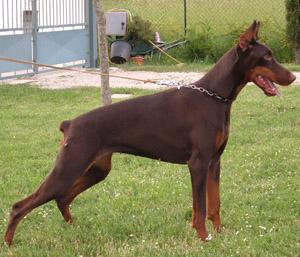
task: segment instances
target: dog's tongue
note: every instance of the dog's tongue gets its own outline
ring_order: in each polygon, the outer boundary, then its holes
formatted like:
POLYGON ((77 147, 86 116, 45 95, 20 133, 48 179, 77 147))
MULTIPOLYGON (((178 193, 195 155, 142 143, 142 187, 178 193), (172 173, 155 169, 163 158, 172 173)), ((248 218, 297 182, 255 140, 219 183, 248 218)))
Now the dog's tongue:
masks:
POLYGON ((269 80, 266 78, 260 75, 256 77, 254 82, 260 87, 262 88, 265 93, 266 94, 271 96, 275 96, 275 95, 279 96, 281 95, 279 91, 275 85, 269 80))

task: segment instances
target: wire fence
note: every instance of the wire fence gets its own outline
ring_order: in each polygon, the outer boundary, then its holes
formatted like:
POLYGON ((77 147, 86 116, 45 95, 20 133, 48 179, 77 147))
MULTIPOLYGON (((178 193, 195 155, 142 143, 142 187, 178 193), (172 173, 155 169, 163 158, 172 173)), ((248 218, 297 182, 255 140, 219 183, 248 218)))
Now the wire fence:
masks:
POLYGON ((229 29, 240 27, 249 24, 255 19, 261 21, 264 27, 275 29, 278 28, 285 28, 285 0, 251 0, 253 1, 245 0, 103 0, 104 7, 106 11, 114 9, 127 9, 133 16, 137 15, 152 23, 152 27, 155 31, 159 31, 163 39, 176 38, 184 36, 186 30, 193 29, 199 29, 203 28, 212 30, 216 33, 226 33, 229 29))

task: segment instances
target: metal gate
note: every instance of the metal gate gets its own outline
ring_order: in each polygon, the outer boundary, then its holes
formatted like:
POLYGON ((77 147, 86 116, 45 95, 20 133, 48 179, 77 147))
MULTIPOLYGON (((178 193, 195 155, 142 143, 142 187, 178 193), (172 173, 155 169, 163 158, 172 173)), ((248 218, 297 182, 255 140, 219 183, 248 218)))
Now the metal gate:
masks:
MULTIPOLYGON (((0 57, 5 57, 34 62, 63 66, 73 66, 77 65, 89 67, 95 67, 97 56, 97 51, 96 22, 91 0, 0 0, 0 57)), ((0 61, 0 79, 19 75, 35 73, 39 72, 45 69, 30 65, 10 63, 0 61)))

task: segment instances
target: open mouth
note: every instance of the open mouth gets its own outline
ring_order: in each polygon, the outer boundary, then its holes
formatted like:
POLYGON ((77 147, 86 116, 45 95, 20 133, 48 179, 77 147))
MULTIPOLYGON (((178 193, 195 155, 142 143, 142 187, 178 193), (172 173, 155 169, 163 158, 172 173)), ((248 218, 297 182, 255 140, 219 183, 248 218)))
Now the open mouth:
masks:
POLYGON ((260 75, 259 75, 255 77, 253 82, 261 88, 267 96, 279 96, 281 95, 278 89, 272 81, 271 81, 267 78, 260 75))

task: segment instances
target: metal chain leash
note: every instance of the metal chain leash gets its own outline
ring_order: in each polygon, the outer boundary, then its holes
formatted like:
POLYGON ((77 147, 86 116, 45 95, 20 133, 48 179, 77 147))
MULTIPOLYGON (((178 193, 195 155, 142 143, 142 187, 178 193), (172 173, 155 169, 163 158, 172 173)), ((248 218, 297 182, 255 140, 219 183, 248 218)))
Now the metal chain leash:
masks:
POLYGON ((71 68, 63 67, 59 67, 51 65, 38 63, 10 58, 0 56, 0 61, 15 62, 13 63, 27 64, 34 65, 40 67, 53 68, 53 69, 69 71, 84 73, 89 74, 107 76, 119 78, 123 79, 132 80, 138 81, 146 83, 153 83, 159 85, 163 85, 169 87, 177 87, 178 89, 183 88, 188 88, 199 91, 201 93, 214 98, 222 102, 226 103, 230 103, 232 100, 228 98, 223 97, 212 91, 210 91, 202 87, 192 84, 184 83, 183 80, 177 81, 170 81, 164 80, 156 81, 158 80, 141 79, 135 78, 116 75, 102 73, 93 71, 79 70, 71 68))
POLYGON ((226 103, 230 103, 232 100, 229 98, 223 97, 216 93, 212 91, 206 89, 200 86, 196 86, 195 84, 184 83, 181 79, 181 81, 170 81, 162 80, 157 83, 157 84, 162 85, 164 85, 168 87, 177 87, 179 91, 181 87, 182 88, 188 88, 199 91, 200 92, 210 97, 212 97, 222 102, 226 103))

